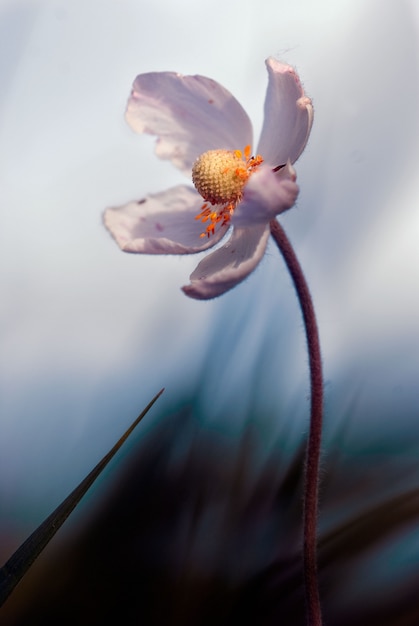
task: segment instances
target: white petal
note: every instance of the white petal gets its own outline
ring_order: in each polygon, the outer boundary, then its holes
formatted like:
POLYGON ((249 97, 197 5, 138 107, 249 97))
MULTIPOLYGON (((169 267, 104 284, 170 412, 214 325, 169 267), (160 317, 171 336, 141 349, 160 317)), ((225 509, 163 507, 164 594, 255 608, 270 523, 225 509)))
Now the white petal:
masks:
POLYGON ((264 123, 258 147, 257 152, 262 155, 266 162, 274 167, 285 164, 289 159, 293 164, 303 151, 309 136, 313 119, 313 109, 311 101, 304 92, 297 74, 293 68, 272 58, 266 60, 269 77, 268 87, 265 102, 265 112, 264 123))
POLYGON ((205 151, 212 149, 242 149, 248 144, 252 144, 252 128, 249 118, 240 104, 229 92, 216 82, 203 76, 186 76, 170 72, 154 72, 139 75, 135 80, 127 106, 126 119, 130 126, 138 133, 147 133, 157 136, 156 153, 161 159, 169 159, 176 167, 189 174, 196 158, 205 151))
POLYGON ((296 177, 294 168, 289 163, 278 172, 273 172, 269 166, 261 166, 250 178, 244 189, 243 199, 234 211, 232 222, 234 226, 249 226, 253 224, 266 224, 277 215, 291 208, 295 203, 298 195, 299 189, 295 181, 296 177))
POLYGON ((178 186, 163 192, 149 196, 137 202, 132 202, 120 207, 108 208, 104 214, 104 223, 122 250, 126 252, 154 254, 182 254, 199 252, 209 248, 219 241, 226 232, 227 226, 217 229, 215 235, 208 238, 200 238, 200 234, 205 230, 205 226, 194 217, 200 212, 203 201, 201 197, 192 187, 184 186, 178 186))
POLYGON ((269 225, 257 225, 246 228, 234 228, 231 238, 226 244, 204 258, 190 276, 191 284, 182 288, 186 295, 198 299, 209 299, 219 296, 234 287, 248 276, 256 267, 263 257, 269 235, 269 225))

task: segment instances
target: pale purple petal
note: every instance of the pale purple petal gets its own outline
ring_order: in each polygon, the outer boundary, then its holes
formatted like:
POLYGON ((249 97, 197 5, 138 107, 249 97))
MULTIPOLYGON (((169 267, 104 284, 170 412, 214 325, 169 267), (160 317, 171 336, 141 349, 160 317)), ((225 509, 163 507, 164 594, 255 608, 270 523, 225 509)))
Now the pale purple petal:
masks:
POLYGON ((210 299, 221 295, 235 286, 246 278, 256 267, 263 257, 269 235, 269 225, 256 225, 248 228, 234 228, 232 235, 226 244, 204 258, 190 276, 191 284, 183 287, 184 294, 196 299, 210 299))
POLYGON ((236 208, 232 220, 233 226, 250 226, 254 224, 266 224, 277 215, 291 208, 295 203, 298 195, 299 189, 295 181, 296 179, 295 171, 290 162, 278 172, 273 172, 269 166, 261 166, 250 178, 244 189, 243 199, 236 208))
POLYGON ((237 100, 229 92, 216 82, 203 76, 186 76, 170 72, 154 72, 139 75, 135 80, 126 110, 126 120, 135 132, 157 135, 156 153, 160 158, 171 160, 174 165, 189 175, 193 164, 199 155, 211 149, 220 149, 241 150, 247 145, 252 143, 252 126, 247 114, 237 100))
POLYGON ((123 251, 135 253, 160 254, 182 254, 193 253, 205 250, 217 243, 225 234, 227 226, 217 229, 215 235, 210 237, 200 238, 200 234, 205 230, 205 225, 194 217, 200 212, 203 201, 201 197, 192 187, 184 186, 178 186, 163 192, 149 196, 137 202, 132 202, 120 207, 108 208, 104 214, 104 224, 123 251))
POLYGON ((288 160, 294 163, 303 151, 309 136, 313 119, 313 109, 311 101, 305 94, 297 74, 292 67, 281 63, 271 57, 266 61, 269 77, 268 87, 265 102, 265 110, 264 123, 257 151, 264 158, 265 162, 274 167, 285 164, 288 160))

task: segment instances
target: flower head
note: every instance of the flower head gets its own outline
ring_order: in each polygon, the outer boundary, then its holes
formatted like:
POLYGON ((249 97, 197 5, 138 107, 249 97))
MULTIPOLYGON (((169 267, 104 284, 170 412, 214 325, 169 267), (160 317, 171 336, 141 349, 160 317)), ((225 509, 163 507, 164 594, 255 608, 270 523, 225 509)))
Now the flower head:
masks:
POLYGON ((135 132, 157 135, 156 154, 163 159, 168 159, 193 181, 194 186, 181 185, 122 206, 107 209, 104 218, 105 225, 123 251, 153 254, 180 254, 201 252, 217 244, 232 227, 228 241, 203 259, 191 275, 190 284, 182 288, 188 296, 199 299, 209 299, 220 295, 235 286, 253 271, 263 257, 269 235, 269 220, 293 206, 299 193, 293 165, 304 149, 312 126, 313 111, 310 99, 305 95, 295 69, 270 58, 266 61, 269 79, 265 103, 265 119, 256 152, 252 152, 252 126, 244 109, 228 91, 211 79, 201 76, 185 76, 170 72, 158 72, 139 75, 134 82, 126 113, 126 120, 135 132))

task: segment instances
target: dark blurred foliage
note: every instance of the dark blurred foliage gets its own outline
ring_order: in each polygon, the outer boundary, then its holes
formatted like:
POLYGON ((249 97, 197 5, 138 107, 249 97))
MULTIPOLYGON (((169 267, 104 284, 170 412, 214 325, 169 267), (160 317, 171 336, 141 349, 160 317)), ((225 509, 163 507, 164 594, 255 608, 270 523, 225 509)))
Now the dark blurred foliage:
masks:
MULTIPOLYGON (((201 423, 193 402, 172 413, 168 412, 133 446, 124 462, 108 473, 100 488, 106 492, 99 506, 70 533, 64 525, 59 540, 52 543, 3 607, 2 625, 97 625, 105 623, 159 625, 262 624, 306 624, 301 565, 301 536, 303 444, 285 459, 279 440, 270 447, 269 455, 261 462, 262 441, 255 426, 249 425, 238 442, 201 423)), ((419 475, 415 458, 394 454, 375 443, 361 455, 345 452, 337 435, 324 455, 320 525, 320 579, 325 625, 412 626, 419 624, 419 475)))

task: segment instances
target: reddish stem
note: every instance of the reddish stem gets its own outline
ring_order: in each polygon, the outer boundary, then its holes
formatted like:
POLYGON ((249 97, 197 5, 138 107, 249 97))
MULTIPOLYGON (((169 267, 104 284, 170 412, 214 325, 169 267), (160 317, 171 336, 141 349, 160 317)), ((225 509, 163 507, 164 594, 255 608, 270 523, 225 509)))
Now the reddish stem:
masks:
POLYGON ((310 426, 306 456, 304 494, 303 527, 304 540, 303 551, 305 590, 307 606, 307 622, 309 626, 321 626, 322 620, 318 584, 317 559, 317 524, 318 502, 319 467, 321 444, 323 401, 323 382, 319 335, 314 308, 310 292, 301 267, 293 248, 282 226, 275 219, 270 222, 271 233, 284 259, 293 281, 302 312, 305 327, 309 359, 311 391, 311 409, 310 426))

